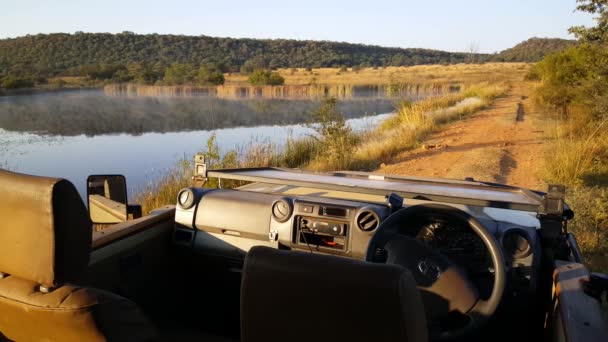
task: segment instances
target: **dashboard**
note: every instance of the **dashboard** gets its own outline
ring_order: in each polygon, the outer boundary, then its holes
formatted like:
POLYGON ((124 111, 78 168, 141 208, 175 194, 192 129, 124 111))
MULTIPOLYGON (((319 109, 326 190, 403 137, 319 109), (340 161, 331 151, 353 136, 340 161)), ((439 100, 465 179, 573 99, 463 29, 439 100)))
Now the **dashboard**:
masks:
MULTIPOLYGON (((173 243, 195 254, 202 254, 229 262, 237 267, 242 264, 247 251, 252 247, 258 245, 336 255, 364 260, 369 241, 378 227, 391 213, 391 209, 385 204, 356 200, 323 197, 316 193, 299 194, 267 193, 253 191, 191 188, 181 190, 178 196, 173 243)), ((460 206, 459 209, 467 211, 478 219, 495 237, 502 247, 512 291, 534 292, 539 267, 539 239, 530 214, 511 210, 489 211, 476 207, 460 206)), ((413 220, 403 227, 401 234, 416 238, 448 257, 471 275, 491 276, 492 270, 489 254, 480 238, 465 224, 455 224, 438 215, 427 215, 413 220)), ((426 201, 408 200, 403 206, 419 204, 426 201)))

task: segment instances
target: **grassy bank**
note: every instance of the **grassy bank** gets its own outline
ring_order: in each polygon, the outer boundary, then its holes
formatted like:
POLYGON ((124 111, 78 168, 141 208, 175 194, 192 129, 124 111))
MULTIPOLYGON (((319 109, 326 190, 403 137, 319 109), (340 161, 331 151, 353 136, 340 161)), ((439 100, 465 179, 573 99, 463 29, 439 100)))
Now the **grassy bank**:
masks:
POLYGON ((546 119, 554 124, 550 134, 551 142, 548 146, 545 156, 545 166, 542 175, 546 182, 552 184, 563 184, 567 186, 567 192, 566 201, 575 212, 575 217, 569 225, 569 230, 575 234, 580 246, 590 265, 594 270, 608 270, 608 121, 605 119, 601 121, 582 119, 583 113, 578 114, 563 120, 546 119))
MULTIPOLYGON (((362 132, 353 132, 345 121, 344 115, 338 109, 337 100, 330 98, 324 100, 317 110, 312 113, 310 126, 316 134, 298 139, 289 138, 283 148, 266 142, 254 141, 237 150, 232 150, 221 156, 215 136, 211 136, 203 150, 210 168, 252 167, 259 166, 275 166, 316 170, 335 170, 339 169, 364 170, 374 169, 400 152, 418 145, 425 136, 440 128, 444 123, 461 118, 485 107, 495 98, 505 93, 508 89, 507 83, 483 83, 470 86, 459 93, 429 98, 418 102, 403 102, 398 104, 395 115, 388 119, 376 128, 362 132)), ((192 166, 189 160, 181 160, 163 176, 149 183, 145 188, 141 189, 136 197, 136 202, 142 204, 144 213, 162 205, 174 203, 178 192, 181 188, 191 185, 192 166)), ((223 183, 222 187, 231 187, 239 184, 223 183)), ((205 186, 218 186, 210 183, 205 186)))
POLYGON ((363 142, 356 147, 351 167, 357 169, 375 169, 381 163, 390 161, 399 152, 416 147, 429 134, 441 128, 441 125, 454 120, 460 119, 489 105, 493 99, 506 93, 509 87, 507 83, 492 84, 484 83, 470 86, 462 92, 415 102, 403 102, 398 106, 396 115, 383 122, 373 133, 367 134, 363 142))

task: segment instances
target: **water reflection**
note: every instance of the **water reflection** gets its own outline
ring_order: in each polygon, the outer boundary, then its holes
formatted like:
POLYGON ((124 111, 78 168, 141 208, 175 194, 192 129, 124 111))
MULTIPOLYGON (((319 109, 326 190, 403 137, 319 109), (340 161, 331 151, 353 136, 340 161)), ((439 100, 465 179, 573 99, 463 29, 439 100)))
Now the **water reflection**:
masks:
MULTIPOLYGON (((251 99, 235 100, 204 96, 181 97, 117 96, 107 96, 100 90, 83 90, 81 91, 58 92, 20 96, 10 96, 0 97, 0 127, 8 131, 25 132, 34 132, 53 135, 72 136, 83 134, 89 136, 123 133, 138 135, 150 132, 172 132, 221 129, 230 127, 268 125, 287 125, 306 122, 318 104, 318 99, 297 100, 281 99, 251 99)), ((395 98, 361 97, 340 101, 340 105, 348 119, 389 112, 394 108, 395 98)))
MULTIPOLYGON (((303 124, 310 119, 310 113, 317 107, 321 97, 287 98, 257 98, 255 93, 239 99, 217 96, 151 96, 144 94, 110 94, 98 89, 38 93, 16 96, 0 96, 0 167, 26 173, 67 178, 72 181, 84 196, 86 176, 90 174, 123 174, 127 177, 130 194, 161 175, 181 158, 189 159, 204 147, 208 138, 215 132, 222 153, 232 149, 241 149, 253 141, 274 144, 279 150, 290 136, 297 138, 313 132, 303 124)), ((375 114, 392 112, 399 97, 387 97, 381 94, 385 89, 345 88, 339 103, 351 126, 356 130, 373 127, 387 116, 375 114)), ((415 92, 406 97, 412 100, 429 94, 415 92)), ((294 94, 294 90, 284 88, 283 92, 294 94)), ((323 89, 323 95, 332 95, 331 91, 323 89)))
MULTIPOLYGON (((221 153, 234 149, 241 149, 250 142, 272 143, 279 147, 283 145, 289 136, 296 138, 311 134, 311 130, 302 125, 288 125, 282 126, 266 125, 264 126, 227 128, 213 131, 209 130, 165 133, 147 133, 137 136, 126 134, 88 136, 82 135, 66 137, 39 135, 28 133, 11 132, 0 130, 0 167, 8 168, 14 171, 32 174, 67 178, 74 183, 84 197, 86 193, 85 183, 88 174, 124 174, 127 178, 130 195, 161 175, 181 158, 191 159, 196 152, 203 150, 208 138, 215 132, 221 153)), ((348 120, 347 123, 356 130, 368 129, 376 125, 391 114, 384 114, 375 116, 348 120)))

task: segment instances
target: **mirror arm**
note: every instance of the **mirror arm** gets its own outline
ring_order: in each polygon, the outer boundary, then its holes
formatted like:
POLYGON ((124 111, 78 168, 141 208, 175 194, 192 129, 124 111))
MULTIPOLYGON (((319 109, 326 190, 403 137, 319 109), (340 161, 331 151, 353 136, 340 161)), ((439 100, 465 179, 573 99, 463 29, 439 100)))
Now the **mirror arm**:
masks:
POLYGON ((134 220, 142 217, 142 206, 139 204, 129 204, 127 207, 127 214, 128 220, 134 220))

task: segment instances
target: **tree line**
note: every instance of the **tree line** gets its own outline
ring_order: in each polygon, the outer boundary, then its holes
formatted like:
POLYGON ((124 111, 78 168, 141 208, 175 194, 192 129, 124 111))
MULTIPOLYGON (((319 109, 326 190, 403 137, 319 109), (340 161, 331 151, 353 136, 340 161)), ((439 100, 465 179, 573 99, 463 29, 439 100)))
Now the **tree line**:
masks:
POLYGON ((536 54, 532 57, 513 54, 503 58, 500 54, 475 54, 475 58, 471 58, 471 53, 441 51, 425 49, 407 49, 324 41, 273 40, 218 38, 202 36, 165 35, 155 34, 141 35, 128 32, 118 34, 78 32, 74 34, 63 33, 30 35, 22 37, 0 40, 0 84, 7 88, 26 87, 45 83, 49 79, 59 76, 78 76, 93 80, 105 80, 151 84, 161 81, 171 83, 221 84, 220 72, 240 72, 250 74, 257 70, 272 70, 278 68, 363 67, 406 66, 424 64, 447 64, 506 60, 519 61, 537 58, 542 52, 536 54))

